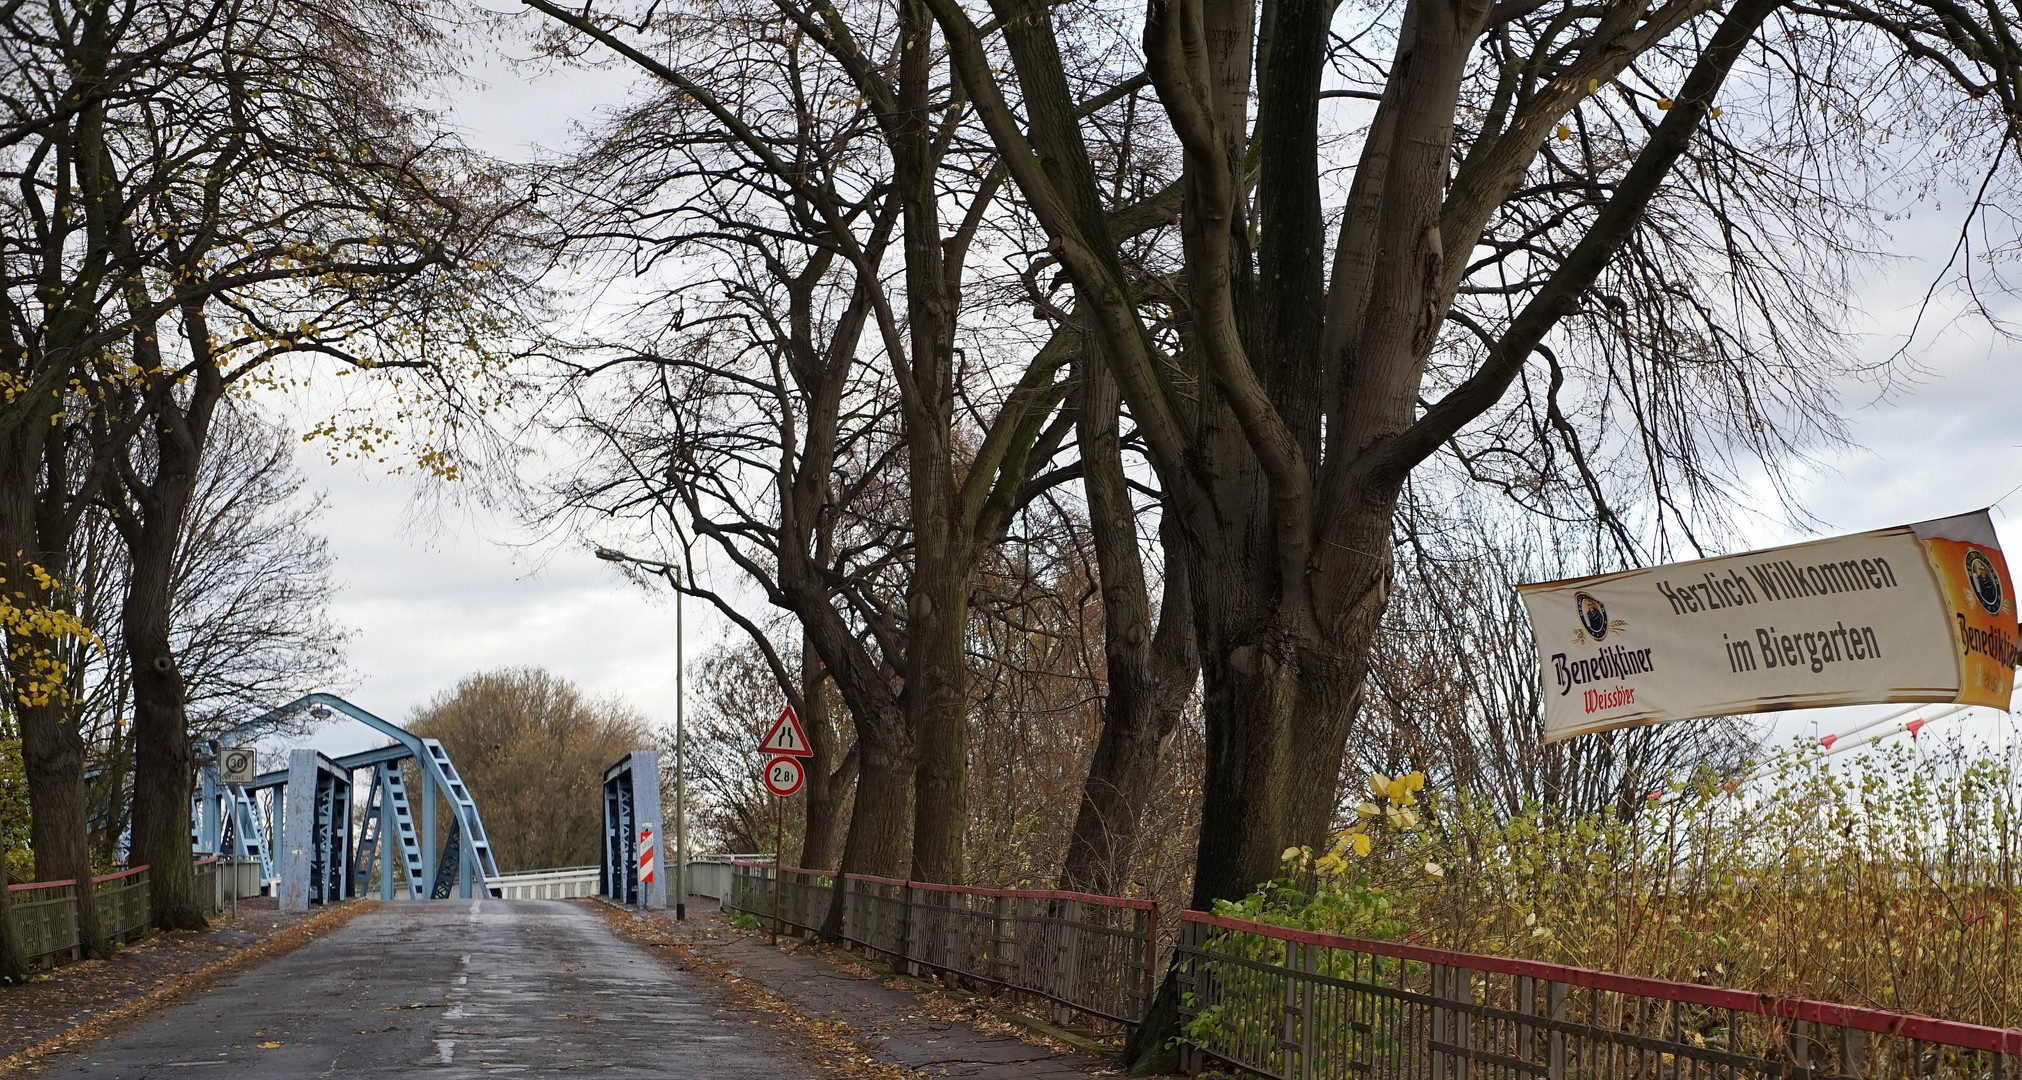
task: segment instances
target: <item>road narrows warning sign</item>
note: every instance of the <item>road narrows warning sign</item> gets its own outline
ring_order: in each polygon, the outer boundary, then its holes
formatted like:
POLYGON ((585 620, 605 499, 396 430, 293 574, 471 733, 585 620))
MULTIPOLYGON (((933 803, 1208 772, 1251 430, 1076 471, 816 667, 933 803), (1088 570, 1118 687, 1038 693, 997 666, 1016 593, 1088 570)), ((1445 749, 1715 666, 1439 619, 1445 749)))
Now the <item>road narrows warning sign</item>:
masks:
POLYGON ((760 750, 761 754, 795 757, 807 757, 813 754, 806 735, 791 705, 784 708, 761 742, 760 750))

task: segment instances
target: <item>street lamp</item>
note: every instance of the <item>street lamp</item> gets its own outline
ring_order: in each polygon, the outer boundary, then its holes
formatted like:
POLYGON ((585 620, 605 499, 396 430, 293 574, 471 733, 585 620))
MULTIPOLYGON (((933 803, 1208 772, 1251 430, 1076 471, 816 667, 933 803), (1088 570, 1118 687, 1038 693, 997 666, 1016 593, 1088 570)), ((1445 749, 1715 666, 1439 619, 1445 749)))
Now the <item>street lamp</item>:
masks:
POLYGON ((665 577, 676 592, 675 664, 676 668, 675 769, 676 780, 675 865, 673 880, 676 895, 675 904, 677 922, 685 919, 685 874, 687 859, 685 832, 685 718, 684 714, 685 678, 683 621, 684 596, 679 583, 679 568, 674 564, 658 560, 638 558, 617 550, 599 545, 593 551, 600 560, 617 563, 630 563, 649 568, 665 577))

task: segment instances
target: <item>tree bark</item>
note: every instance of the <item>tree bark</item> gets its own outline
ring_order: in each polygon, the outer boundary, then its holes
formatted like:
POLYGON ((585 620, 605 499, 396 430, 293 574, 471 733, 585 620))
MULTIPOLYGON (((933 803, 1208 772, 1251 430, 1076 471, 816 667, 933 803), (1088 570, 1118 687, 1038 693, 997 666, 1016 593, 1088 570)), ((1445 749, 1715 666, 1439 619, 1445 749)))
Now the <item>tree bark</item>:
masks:
MULTIPOLYGON (((95 959, 110 956, 114 949, 98 912, 88 838, 88 814, 84 775, 85 747, 80 734, 67 720, 67 711, 61 703, 23 705, 17 700, 16 709, 21 728, 23 761, 30 794, 31 834, 37 880, 69 880, 75 883, 79 937, 85 957, 95 959)), ((10 636, 10 652, 24 639, 31 649, 50 643, 10 636)))
POLYGON ((20 934, 11 917, 11 896, 7 871, 4 858, 0 858, 0 983, 15 984, 25 981, 29 974, 24 946, 20 934))
POLYGON ((801 653, 800 714, 812 754, 807 764, 804 830, 798 866, 811 869, 833 869, 840 855, 841 827, 844 823, 840 811, 854 785, 859 758, 854 745, 837 761, 833 719, 829 707, 826 670, 804 632, 801 653))
MULTIPOLYGON (((942 546, 918 535, 919 555, 910 592, 909 671, 905 689, 906 707, 919 737, 919 759, 914 796, 912 879, 957 884, 963 879, 967 786, 966 635, 969 574, 967 565, 952 565, 947 552, 929 550, 942 546)), ((921 523, 924 528, 936 527, 931 518, 921 523)))
POLYGON ((132 562, 128 594, 123 605, 122 622, 134 693, 134 776, 131 859, 149 865, 150 920, 161 930, 199 930, 208 925, 197 901, 190 846, 193 755, 187 727, 184 683, 170 645, 169 577, 182 515, 149 511, 130 546, 132 562))
POLYGON ((918 741, 919 760, 914 795, 912 878, 957 884, 963 877, 967 785, 966 640, 969 583, 974 561, 973 526, 957 505, 953 455, 954 339, 959 302, 960 262, 951 265, 943 247, 931 94, 936 77, 932 19, 921 0, 899 0, 900 54, 894 111, 886 135, 893 154, 894 195, 902 208, 908 347, 890 357, 895 366, 911 368, 901 387, 910 470, 911 525, 915 554, 908 594, 905 705, 918 741))
MULTIPOLYGON (((1113 378, 1098 357, 1082 364, 1077 427, 1091 527, 1103 600, 1106 682, 1102 730, 1090 763, 1060 879, 1061 889, 1111 895, 1122 890, 1137 853, 1142 812, 1156 781, 1160 755, 1192 693, 1200 667, 1195 651, 1187 567, 1176 547, 1169 547, 1159 618, 1155 629, 1134 512, 1122 463, 1118 430, 1119 403, 1113 378)), ((1171 520, 1162 525, 1162 536, 1175 536, 1171 520)))
POLYGON ((122 607, 122 623, 134 697, 133 857, 150 865, 150 919, 161 930, 201 930, 208 924, 198 900, 190 847, 193 752, 189 737, 185 685, 172 649, 172 585, 175 558, 216 408, 226 392, 224 377, 211 354, 209 330, 200 302, 184 304, 180 328, 194 359, 186 403, 176 400, 177 372, 164 367, 152 325, 134 335, 134 349, 145 376, 143 407, 149 421, 146 439, 154 450, 151 476, 146 462, 136 462, 131 442, 122 448, 122 476, 128 496, 127 511, 114 518, 130 557, 129 587, 122 607))
MULTIPOLYGON (((840 872, 899 878, 907 868, 909 805, 917 758, 901 724, 859 726, 857 789, 840 863, 840 872), (899 733, 900 740, 887 737, 899 733)), ((839 878, 821 932, 825 940, 840 941, 845 893, 839 878)))
MULTIPOLYGON (((67 680, 47 666, 63 655, 60 643, 31 620, 10 622, 5 633, 7 685, 19 727, 31 818, 31 835, 37 879, 75 881, 81 948, 89 959, 109 956, 113 947, 103 930, 95 899, 88 831, 88 798, 84 772, 86 748, 62 697, 67 680)), ((0 582, 17 612, 68 612, 64 595, 43 585, 45 578, 60 582, 66 573, 70 525, 67 447, 47 436, 56 407, 53 400, 19 426, 4 433, 6 441, 0 452, 0 582)))

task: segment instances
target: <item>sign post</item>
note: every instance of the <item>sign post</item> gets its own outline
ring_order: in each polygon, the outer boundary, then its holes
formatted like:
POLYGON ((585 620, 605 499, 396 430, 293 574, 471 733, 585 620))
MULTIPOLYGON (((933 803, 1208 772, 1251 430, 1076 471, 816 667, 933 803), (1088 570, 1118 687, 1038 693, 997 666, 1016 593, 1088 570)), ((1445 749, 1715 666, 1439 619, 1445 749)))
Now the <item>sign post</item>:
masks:
POLYGON ((782 711, 761 740, 759 751, 766 756, 761 773, 764 784, 774 797, 776 818, 772 932, 772 941, 776 945, 781 927, 780 900, 784 872, 783 847, 785 800, 800 791, 805 782, 805 769, 799 759, 813 755, 805 732, 789 704, 782 711))
MULTIPOLYGON (((219 752, 218 763, 219 782, 232 792, 234 806, 233 813, 234 831, 238 828, 236 798, 240 788, 255 783, 257 776, 257 760, 254 747, 230 747, 219 752)), ((220 861, 230 869, 231 916, 235 924, 238 917, 238 898, 239 868, 237 857, 220 853, 220 861)))
POLYGON ((776 946, 781 928, 780 909, 781 892, 783 884, 783 830, 785 797, 775 794, 774 798, 776 815, 774 885, 772 901, 772 921, 771 944, 776 946))

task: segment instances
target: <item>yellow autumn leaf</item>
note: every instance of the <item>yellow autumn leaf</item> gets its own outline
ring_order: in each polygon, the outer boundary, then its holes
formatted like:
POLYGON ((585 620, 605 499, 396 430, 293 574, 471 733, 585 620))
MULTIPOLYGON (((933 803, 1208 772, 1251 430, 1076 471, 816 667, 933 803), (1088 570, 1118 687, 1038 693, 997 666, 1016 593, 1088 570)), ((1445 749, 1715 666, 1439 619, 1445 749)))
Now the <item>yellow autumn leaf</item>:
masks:
POLYGON ((1660 97, 1657 104, 1660 110, 1667 111, 1673 107, 1673 100, 1667 97, 1660 97))
POLYGON ((1366 834, 1357 833, 1352 838, 1352 844, 1357 856, 1367 856, 1372 848, 1372 839, 1366 834))
POLYGON ((1562 124, 1556 128, 1556 136, 1561 142, 1570 139, 1571 131, 1566 125, 1562 124))
POLYGON ((1385 774, 1375 773, 1369 778, 1369 789, 1372 794, 1379 798, 1387 797, 1390 780, 1385 774))

